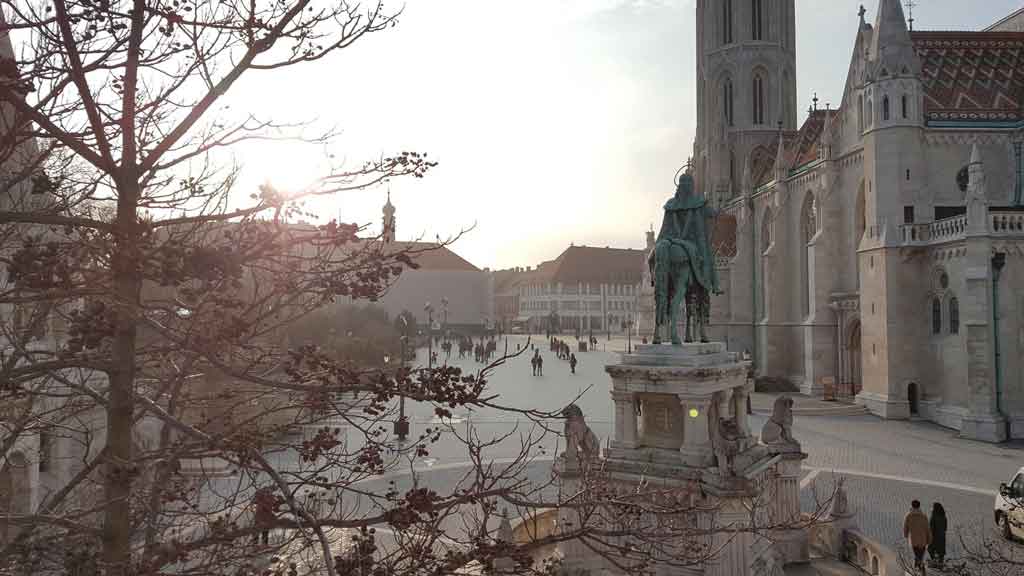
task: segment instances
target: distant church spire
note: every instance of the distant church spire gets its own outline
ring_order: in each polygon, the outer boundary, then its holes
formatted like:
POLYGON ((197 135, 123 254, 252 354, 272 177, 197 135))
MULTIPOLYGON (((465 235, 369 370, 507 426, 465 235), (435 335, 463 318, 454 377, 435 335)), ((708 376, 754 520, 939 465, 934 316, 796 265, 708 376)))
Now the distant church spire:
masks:
POLYGON ((395 238, 396 223, 395 214, 396 210, 390 199, 390 188, 387 194, 387 201, 383 208, 383 241, 387 243, 394 242, 395 238))

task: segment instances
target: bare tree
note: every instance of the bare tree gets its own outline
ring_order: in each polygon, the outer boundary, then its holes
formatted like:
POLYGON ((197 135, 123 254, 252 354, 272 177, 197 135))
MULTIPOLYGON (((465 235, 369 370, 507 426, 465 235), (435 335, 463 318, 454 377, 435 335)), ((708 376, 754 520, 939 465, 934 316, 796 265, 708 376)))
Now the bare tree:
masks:
POLYGON ((414 267, 418 246, 391 249, 357 224, 334 221, 320 225, 298 224, 308 198, 370 188, 396 177, 420 178, 435 164, 422 153, 403 152, 354 165, 337 164, 302 190, 281 192, 268 185, 250 193, 236 188, 240 168, 220 161, 233 146, 252 139, 295 138, 327 145, 331 132, 309 137, 305 127, 229 112, 223 102, 244 73, 265 73, 321 60, 397 22, 379 3, 299 0, 160 1, 57 0, 36 2, 3 1, 0 100, 2 111, 0 233, 6 277, 0 293, 2 442, 0 564, 9 572, 93 574, 243 574, 266 567, 273 555, 306 560, 324 574, 443 574, 512 557, 525 570, 543 547, 578 539, 630 570, 643 570, 651 556, 693 566, 715 553, 713 547, 665 548, 680 537, 707 538, 713 529, 681 521, 695 512, 693 495, 666 494, 649 506, 630 493, 613 491, 596 466, 580 494, 559 494, 551 478, 531 478, 538 447, 559 415, 501 406, 487 387, 487 375, 507 357, 470 376, 450 367, 382 369, 356 365, 312 344, 285 347, 285 326, 337 300, 377 300, 403 268, 414 267), (397 397, 432 404, 442 422, 460 407, 488 408, 516 414, 525 424, 493 439, 441 423, 400 445, 388 433, 397 397), (406 470, 444 436, 462 446, 472 466, 444 493, 416 485, 387 484, 387 474, 406 470), (500 504, 528 517, 546 508, 578 508, 580 524, 515 545, 497 536, 500 504), (498 466, 487 458, 488 449, 509 441, 518 445, 513 461, 498 466))

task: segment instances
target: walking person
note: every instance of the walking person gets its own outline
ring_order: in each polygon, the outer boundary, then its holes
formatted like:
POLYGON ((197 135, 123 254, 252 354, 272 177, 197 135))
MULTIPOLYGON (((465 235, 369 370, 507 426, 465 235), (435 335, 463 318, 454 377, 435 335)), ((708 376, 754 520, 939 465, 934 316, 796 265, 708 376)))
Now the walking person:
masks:
POLYGON ((577 358, 576 358, 574 353, 570 355, 570 361, 569 359, 571 371, 572 374, 575 374, 575 370, 577 363, 577 358))
POLYGON ((944 508, 940 502, 934 502, 929 524, 931 533, 931 541, 928 548, 929 557, 932 565, 940 569, 944 567, 944 559, 946 552, 946 542, 947 520, 944 508))
POLYGON ((533 376, 537 376, 537 359, 536 355, 531 358, 532 374, 533 376))
POLYGON ((904 518, 903 536, 908 540, 914 555, 914 567, 923 575, 927 573, 923 559, 925 552, 931 542, 931 531, 928 517, 921 509, 920 501, 914 499, 911 504, 911 509, 904 518))
POLYGON ((543 358, 538 354, 537 358, 538 376, 543 376, 543 358))

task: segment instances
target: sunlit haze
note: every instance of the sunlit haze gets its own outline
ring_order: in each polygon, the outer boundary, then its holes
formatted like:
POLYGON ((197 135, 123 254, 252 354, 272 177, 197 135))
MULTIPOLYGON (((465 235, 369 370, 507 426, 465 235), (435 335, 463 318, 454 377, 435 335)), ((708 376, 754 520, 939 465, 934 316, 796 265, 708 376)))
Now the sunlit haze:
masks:
MULTIPOLYGON (((661 202, 671 193, 673 173, 690 155, 695 125, 695 0, 410 0, 396 28, 372 35, 324 62, 244 79, 234 100, 280 120, 316 119, 315 125, 343 130, 333 151, 353 163, 400 150, 425 151, 441 164, 424 179, 396 181, 391 186, 399 239, 446 237, 475 225, 453 248, 481 269, 533 265, 556 256, 570 243, 640 248, 645 230, 658 219, 661 202)), ((798 107, 803 117, 813 94, 834 107, 839 103, 857 25, 859 0, 796 0, 798 107)), ((319 174, 319 151, 303 146, 274 143, 248 146, 237 153, 246 166, 242 186, 250 187, 267 180, 282 188, 297 187, 319 174)), ((1020 0, 988 0, 966 3, 961 0, 921 0, 914 9, 915 29, 981 29, 1021 6, 1020 0)), ((379 227, 386 188, 347 195, 316 208, 324 221, 334 216, 379 227)), ((875 1, 866 1, 868 21, 874 18, 875 1)))

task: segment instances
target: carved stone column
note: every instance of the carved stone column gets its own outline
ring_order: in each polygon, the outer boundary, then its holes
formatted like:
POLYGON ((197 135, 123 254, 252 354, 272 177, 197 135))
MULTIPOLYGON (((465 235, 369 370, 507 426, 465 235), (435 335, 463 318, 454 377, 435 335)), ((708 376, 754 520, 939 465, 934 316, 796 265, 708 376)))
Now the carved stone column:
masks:
POLYGON ((733 408, 738 429, 746 436, 750 436, 749 423, 747 411, 747 400, 749 392, 746 385, 732 389, 732 400, 733 408))
POLYGON ((629 392, 613 391, 612 396, 615 407, 615 430, 613 444, 620 448, 631 449, 637 447, 637 438, 638 424, 635 395, 629 392))

